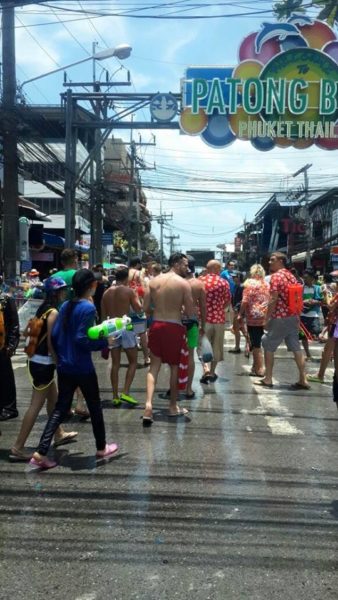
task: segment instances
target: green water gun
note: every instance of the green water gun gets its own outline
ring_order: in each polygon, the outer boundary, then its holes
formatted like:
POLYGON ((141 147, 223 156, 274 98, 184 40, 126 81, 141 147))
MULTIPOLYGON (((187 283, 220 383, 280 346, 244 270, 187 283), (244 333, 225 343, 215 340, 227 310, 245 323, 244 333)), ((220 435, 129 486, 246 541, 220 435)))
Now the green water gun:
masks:
POLYGON ((120 334, 122 330, 132 330, 131 318, 126 315, 122 316, 124 317, 109 318, 104 321, 100 324, 90 327, 87 332, 88 337, 92 340, 96 340, 108 337, 116 337, 120 334))

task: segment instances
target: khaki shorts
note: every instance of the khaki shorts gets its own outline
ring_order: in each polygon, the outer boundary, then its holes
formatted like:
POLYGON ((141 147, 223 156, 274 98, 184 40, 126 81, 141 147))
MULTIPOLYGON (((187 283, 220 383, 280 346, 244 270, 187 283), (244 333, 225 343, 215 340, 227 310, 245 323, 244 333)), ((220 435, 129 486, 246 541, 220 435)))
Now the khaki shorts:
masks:
POLYGON ((281 343, 285 341, 288 351, 297 352, 301 350, 299 339, 299 318, 296 316, 289 316, 291 317, 279 318, 274 318, 269 321, 267 330, 264 334, 261 341, 265 351, 271 352, 275 352, 281 343))
POLYGON ((213 357, 214 362, 219 362, 224 360, 224 341, 225 323, 215 323, 217 324, 210 323, 206 323, 205 328, 205 333, 209 340, 212 346, 214 359, 213 357))

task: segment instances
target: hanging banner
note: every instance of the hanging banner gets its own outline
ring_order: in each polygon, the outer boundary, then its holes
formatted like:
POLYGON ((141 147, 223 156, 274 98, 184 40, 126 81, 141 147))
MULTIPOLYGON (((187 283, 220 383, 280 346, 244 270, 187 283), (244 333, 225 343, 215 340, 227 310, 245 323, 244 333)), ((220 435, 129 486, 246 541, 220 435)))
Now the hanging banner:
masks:
POLYGON ((250 141, 255 148, 264 151, 270 150, 276 146, 283 147, 307 148, 314 144, 326 150, 338 149, 338 39, 335 33, 326 23, 303 16, 293 15, 287 22, 263 23, 259 32, 252 33, 244 39, 239 49, 239 64, 234 67, 192 66, 187 69, 182 84, 182 110, 180 118, 181 131, 189 135, 200 135, 203 140, 212 147, 225 147, 237 139, 250 141))

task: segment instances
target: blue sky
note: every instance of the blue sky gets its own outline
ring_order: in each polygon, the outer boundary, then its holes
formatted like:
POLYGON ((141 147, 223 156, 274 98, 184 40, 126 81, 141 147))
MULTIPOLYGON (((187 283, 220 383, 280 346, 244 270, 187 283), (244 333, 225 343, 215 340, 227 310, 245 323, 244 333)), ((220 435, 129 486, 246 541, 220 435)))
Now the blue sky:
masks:
MULTIPOLYGON (((69 9, 80 10, 84 8, 116 12, 125 2, 79 0, 65 3, 50 2, 48 7, 33 5, 17 10, 16 26, 17 78, 20 82, 91 55, 93 41, 98 42, 97 51, 123 43, 129 43, 133 48, 131 57, 122 63, 113 58, 101 63, 117 81, 125 78, 124 66, 130 70, 132 86, 119 91, 156 92, 179 92, 181 79, 188 65, 220 65, 233 66, 238 63, 238 49, 243 38, 259 29, 262 21, 273 21, 271 14, 231 18, 171 20, 129 18, 120 16, 84 19, 84 15, 72 13, 69 9)), ((210 148, 197 137, 183 135, 176 131, 146 131, 134 131, 134 139, 138 141, 140 133, 144 142, 152 142, 152 133, 156 134, 156 146, 140 149, 139 154, 150 167, 156 164, 156 170, 142 172, 142 181, 168 188, 197 187, 203 190, 217 189, 217 184, 231 193, 226 197, 215 194, 194 194, 151 190, 147 193, 149 209, 157 216, 161 210, 174 215, 164 234, 179 235, 178 246, 183 250, 194 248, 215 249, 217 244, 233 242, 235 232, 240 229, 245 219, 249 221, 274 190, 280 191, 302 183, 302 177, 296 181, 290 175, 308 162, 313 165, 309 171, 310 187, 335 185, 337 153, 310 148, 306 150, 277 149, 264 153, 255 150, 250 143, 237 141, 230 146, 220 149, 210 148)), ((63 72, 29 83, 24 87, 28 103, 58 104, 62 90, 63 72)), ((230 14, 255 10, 269 10, 273 4, 264 0, 236 2, 210 2, 211 6, 181 13, 185 16, 230 14)), ((89 62, 67 70, 68 77, 74 81, 92 80, 92 66, 89 62)), ((159 1, 150 3, 159 7, 147 12, 156 15, 162 14, 159 1)), ((114 134, 130 141, 130 131, 114 134)), ((130 0, 129 5, 140 8, 145 2, 130 0)), ((148 109, 137 115, 142 119, 148 119, 148 109)), ((172 16, 180 4, 172 2, 172 16)), ((153 232, 158 235, 158 226, 154 223, 153 232)), ((98 64, 97 73, 102 72, 98 64)))

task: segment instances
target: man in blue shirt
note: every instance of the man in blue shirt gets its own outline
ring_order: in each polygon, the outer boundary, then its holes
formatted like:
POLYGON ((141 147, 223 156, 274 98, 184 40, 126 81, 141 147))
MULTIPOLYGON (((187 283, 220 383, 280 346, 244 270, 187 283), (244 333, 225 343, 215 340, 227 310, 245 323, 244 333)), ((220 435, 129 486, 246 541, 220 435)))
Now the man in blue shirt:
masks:
MULTIPOLYGON (((320 286, 315 284, 316 277, 312 270, 309 269, 304 271, 303 276, 304 281, 303 296, 303 310, 301 314, 301 322, 309 333, 315 338, 317 338, 321 330, 320 317, 320 309, 322 298, 321 290, 320 286)), ((308 360, 311 359, 308 340, 306 336, 303 334, 302 343, 308 360)))
POLYGON ((229 284, 230 288, 231 295, 232 295, 235 287, 235 284, 233 278, 233 273, 236 272, 235 269, 236 265, 234 261, 230 260, 226 265, 225 269, 220 273, 220 277, 227 280, 229 284))

